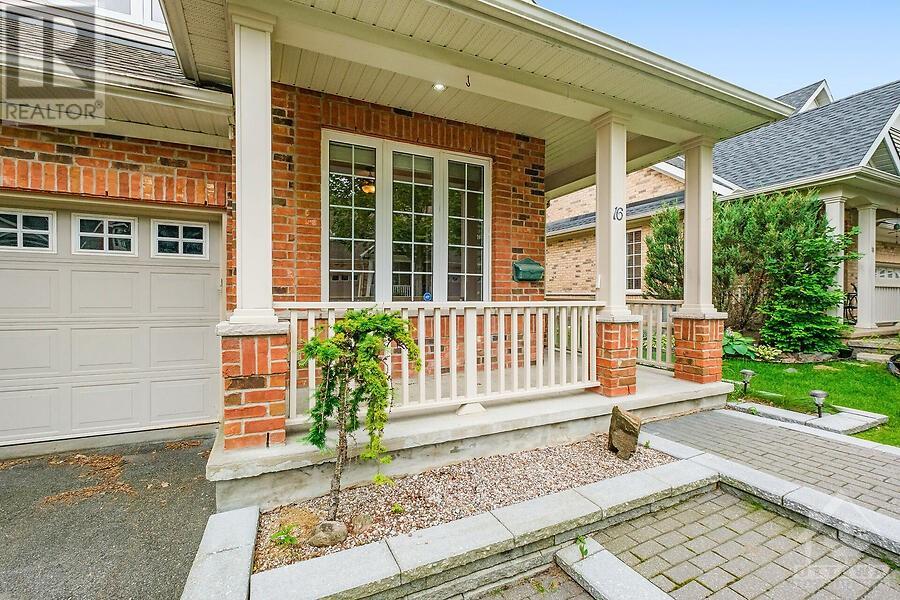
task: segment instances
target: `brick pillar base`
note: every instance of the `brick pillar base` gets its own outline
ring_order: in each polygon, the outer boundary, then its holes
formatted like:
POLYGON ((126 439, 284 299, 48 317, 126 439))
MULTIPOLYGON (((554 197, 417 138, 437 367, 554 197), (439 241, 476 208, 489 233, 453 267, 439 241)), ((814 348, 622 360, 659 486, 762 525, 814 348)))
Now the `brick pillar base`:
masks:
POLYGON ((600 385, 591 390, 604 396, 613 397, 628 395, 636 393, 636 372, 638 352, 638 345, 640 341, 640 318, 626 322, 607 322, 601 321, 597 323, 597 378, 600 385))
POLYGON ((288 337, 281 326, 269 327, 262 330, 241 325, 222 324, 217 328, 222 339, 222 373, 224 381, 224 409, 223 418, 224 450, 231 450, 241 448, 264 447, 285 443, 285 418, 288 377, 288 337))
POLYGON ((724 330, 724 316, 712 318, 706 317, 681 316, 674 314, 674 324, 675 377, 699 383, 710 383, 722 380, 722 342, 724 330))

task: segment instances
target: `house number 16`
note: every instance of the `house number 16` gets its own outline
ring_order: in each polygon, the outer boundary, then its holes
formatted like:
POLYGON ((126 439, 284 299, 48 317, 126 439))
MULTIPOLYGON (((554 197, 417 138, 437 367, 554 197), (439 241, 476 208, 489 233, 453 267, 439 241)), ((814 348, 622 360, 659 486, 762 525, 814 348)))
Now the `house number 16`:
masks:
POLYGON ((618 221, 622 221, 624 217, 624 209, 621 207, 616 207, 614 210, 613 216, 613 220, 618 221))

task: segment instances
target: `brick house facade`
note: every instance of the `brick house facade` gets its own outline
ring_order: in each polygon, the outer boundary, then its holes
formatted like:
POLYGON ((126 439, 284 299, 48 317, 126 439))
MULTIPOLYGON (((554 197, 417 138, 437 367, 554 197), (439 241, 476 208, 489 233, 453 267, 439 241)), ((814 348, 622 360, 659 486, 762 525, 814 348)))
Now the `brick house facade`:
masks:
MULTIPOLYGON (((546 252, 547 269, 546 274, 546 288, 548 294, 592 294, 596 283, 596 247, 593 227, 548 237, 546 252)), ((651 167, 628 174, 627 179, 627 203, 684 190, 683 182, 651 167)), ((551 200, 547 205, 547 223, 584 214, 595 210, 595 188, 591 186, 551 200)), ((645 241, 650 232, 649 217, 628 220, 628 230, 641 229, 641 255, 642 266, 646 264, 645 241)))

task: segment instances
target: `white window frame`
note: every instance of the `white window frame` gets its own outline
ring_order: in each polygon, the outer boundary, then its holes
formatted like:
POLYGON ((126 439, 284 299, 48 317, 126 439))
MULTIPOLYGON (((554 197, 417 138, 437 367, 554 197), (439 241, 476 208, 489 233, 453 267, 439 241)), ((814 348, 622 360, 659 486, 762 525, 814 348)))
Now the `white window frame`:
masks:
POLYGON ((448 196, 447 165, 450 160, 480 165, 484 168, 483 248, 482 253, 482 303, 491 299, 492 162, 490 158, 336 130, 322 129, 321 154, 321 202, 322 216, 321 239, 321 301, 330 302, 329 251, 330 218, 329 189, 329 143, 334 142, 372 147, 376 152, 376 267, 375 302, 393 302, 392 287, 393 275, 392 238, 392 194, 393 186, 392 157, 394 151, 434 158, 434 187, 432 276, 433 280, 432 302, 447 302, 448 264, 448 196))
POLYGON ((626 229, 626 246, 625 250, 626 266, 626 294, 642 294, 643 292, 642 288, 644 280, 643 263, 643 232, 642 228, 626 229), (627 260, 629 256, 629 249, 632 244, 628 241, 628 235, 636 232, 640 234, 640 244, 639 242, 640 253, 637 255, 640 259, 640 278, 641 288, 631 288, 629 285, 631 279, 628 275, 627 264, 627 260))
MULTIPOLYGON (((6 247, 0 246, 0 251, 7 252, 32 252, 54 254, 56 253, 56 240, 57 236, 56 227, 56 213, 52 211, 4 208, 0 208, 0 213, 17 215, 17 225, 15 232, 17 233, 17 243, 21 245, 22 233, 35 233, 39 234, 45 232, 36 230, 24 230, 18 223, 21 223, 24 216, 37 216, 49 218, 48 224, 49 248, 35 248, 19 246, 13 247, 6 247)), ((11 232, 12 230, 4 228, 3 232, 11 232)))
MULTIPOLYGON (((136 217, 111 216, 91 214, 72 214, 71 218, 72 240, 72 254, 119 256, 138 256, 138 223, 136 217), (82 233, 79 225, 81 219, 103 220, 103 228, 104 250, 89 250, 80 248, 80 237, 82 233), (109 250, 108 240, 111 238, 107 231, 109 221, 127 221, 132 224, 130 236, 113 235, 112 238, 130 238, 132 242, 130 252, 109 250)), ((91 237, 98 237, 97 234, 86 234, 91 237)))
POLYGON ((209 260, 209 224, 204 222, 196 222, 161 219, 151 219, 151 258, 158 258, 184 259, 197 260, 209 260), (158 250, 158 242, 160 239, 158 235, 158 225, 165 225, 178 226, 182 236, 177 239, 173 238, 161 238, 167 241, 179 241, 179 253, 160 253, 158 250), (191 239, 187 239, 183 237, 183 226, 196 227, 200 227, 204 230, 202 239, 203 255, 182 254, 183 242, 196 242, 199 240, 191 239))
POLYGON ((94 0, 94 9, 97 15, 101 15, 109 19, 123 21, 140 25, 146 27, 166 31, 166 26, 165 22, 160 23, 152 20, 152 0, 130 0, 130 12, 127 14, 104 8, 99 5, 99 0, 94 0))

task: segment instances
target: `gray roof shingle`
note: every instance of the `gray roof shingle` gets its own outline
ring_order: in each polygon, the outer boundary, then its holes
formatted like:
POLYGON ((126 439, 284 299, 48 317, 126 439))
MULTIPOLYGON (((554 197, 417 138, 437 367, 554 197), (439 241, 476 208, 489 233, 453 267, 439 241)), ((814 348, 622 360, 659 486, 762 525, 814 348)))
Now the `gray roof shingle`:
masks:
MULTIPOLYGON (((626 207, 626 218, 630 219, 650 215, 667 206, 672 205, 679 207, 684 206, 684 191, 679 191, 630 203, 626 207)), ((546 227, 546 235, 552 235, 593 226, 596 221, 596 212, 589 212, 578 215, 561 219, 548 223, 546 227)))
POLYGON ((775 99, 778 100, 798 110, 807 102, 812 95, 825 80, 820 80, 802 88, 787 93, 775 99))
POLYGON ((900 81, 896 81, 778 121, 716 144, 714 151, 714 172, 719 176, 747 190, 770 186, 806 177, 811 177, 859 165, 897 108, 900 104, 900 81))
MULTIPOLYGON (((92 72, 99 65, 100 69, 113 73, 171 84, 196 87, 196 83, 184 76, 173 51, 122 39, 92 34, 86 31, 67 27, 54 27, 54 35, 58 47, 65 48, 66 65, 92 72)), ((44 26, 40 22, 29 17, 2 15, 0 19, 0 31, 8 32, 7 26, 19 27, 18 46, 11 47, 12 40, 6 35, 0 36, 0 51, 7 53, 41 59, 45 56, 42 44, 44 26)))

